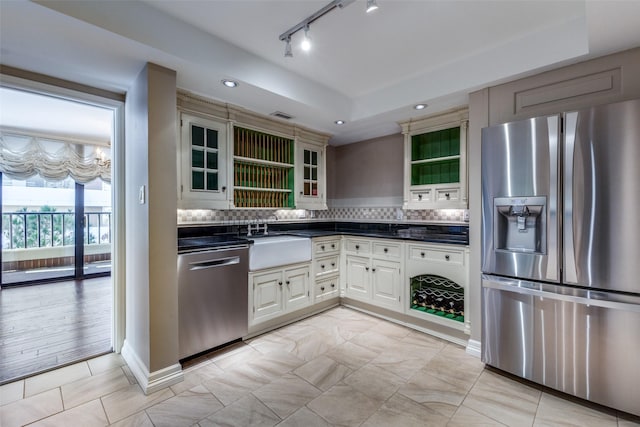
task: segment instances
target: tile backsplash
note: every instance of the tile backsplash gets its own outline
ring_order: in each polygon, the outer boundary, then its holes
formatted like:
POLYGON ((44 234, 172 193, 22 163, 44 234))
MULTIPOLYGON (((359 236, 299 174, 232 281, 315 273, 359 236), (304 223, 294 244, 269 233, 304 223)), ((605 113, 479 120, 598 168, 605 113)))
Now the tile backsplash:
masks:
POLYGON ((278 221, 342 220, 356 221, 409 222, 463 222, 468 221, 468 210, 460 209, 405 210, 393 207, 377 208, 347 208, 341 207, 324 210, 280 210, 258 209, 213 210, 203 209, 178 209, 178 225, 203 224, 241 224, 256 220, 273 222, 278 221))

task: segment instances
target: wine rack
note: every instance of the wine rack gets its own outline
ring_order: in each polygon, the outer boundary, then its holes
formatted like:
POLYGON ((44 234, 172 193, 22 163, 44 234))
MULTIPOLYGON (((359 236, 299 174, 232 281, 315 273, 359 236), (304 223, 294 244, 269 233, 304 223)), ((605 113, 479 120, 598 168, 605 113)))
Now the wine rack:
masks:
POLYGON ((245 208, 294 208, 293 192, 294 186, 294 140, 240 127, 234 127, 234 203, 236 207, 245 208))
POLYGON ((439 316, 460 322, 464 322, 464 289, 454 282, 446 278, 440 276, 427 274, 416 276, 410 279, 411 293, 411 309, 439 316))

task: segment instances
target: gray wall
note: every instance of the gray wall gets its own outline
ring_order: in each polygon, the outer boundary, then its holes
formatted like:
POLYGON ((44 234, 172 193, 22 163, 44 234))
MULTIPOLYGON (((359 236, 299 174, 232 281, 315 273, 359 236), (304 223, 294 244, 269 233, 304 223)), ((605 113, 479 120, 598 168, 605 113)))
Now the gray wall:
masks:
POLYGON ((398 201, 402 205, 403 189, 403 135, 397 134, 346 145, 329 148, 327 158, 327 185, 328 199, 333 201, 359 199, 369 200, 381 198, 398 201))
POLYGON ((150 373, 178 363, 177 254, 177 199, 176 141, 177 137, 176 98, 176 72, 153 64, 147 64, 141 72, 127 95, 125 110, 126 125, 125 168, 126 177, 125 192, 126 215, 126 341, 150 373), (139 203, 139 192, 143 185, 145 193, 145 204, 139 203))
POLYGON ((640 48, 627 51, 564 67, 537 75, 481 90, 470 94, 470 121, 468 147, 469 153, 469 195, 470 221, 470 286, 472 334, 471 340, 481 341, 480 319, 481 301, 481 169, 480 152, 482 127, 540 115, 559 113, 568 110, 640 97, 640 48))

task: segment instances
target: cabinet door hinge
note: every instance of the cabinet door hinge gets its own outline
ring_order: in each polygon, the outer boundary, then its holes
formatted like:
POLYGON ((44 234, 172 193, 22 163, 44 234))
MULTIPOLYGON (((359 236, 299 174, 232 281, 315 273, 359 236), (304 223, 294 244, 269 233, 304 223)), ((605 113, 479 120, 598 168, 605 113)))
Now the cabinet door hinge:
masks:
POLYGON ((183 121, 181 118, 180 123, 181 128, 183 125, 183 121))
POLYGON ((255 313, 255 305, 253 308, 253 313, 255 313))
POLYGON ((310 296, 310 291, 308 291, 308 296, 310 296))

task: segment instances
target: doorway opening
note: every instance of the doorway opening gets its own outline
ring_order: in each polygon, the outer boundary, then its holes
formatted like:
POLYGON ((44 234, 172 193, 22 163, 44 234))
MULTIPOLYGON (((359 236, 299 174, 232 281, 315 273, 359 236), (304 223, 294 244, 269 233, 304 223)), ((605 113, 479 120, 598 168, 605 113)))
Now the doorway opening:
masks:
POLYGON ((118 316, 114 314, 116 293, 112 279, 112 249, 115 238, 113 205, 114 195, 111 190, 111 157, 117 117, 116 108, 79 98, 20 87, 0 86, 0 211, 2 218, 0 286, 0 342, 0 384, 113 351, 118 316))

